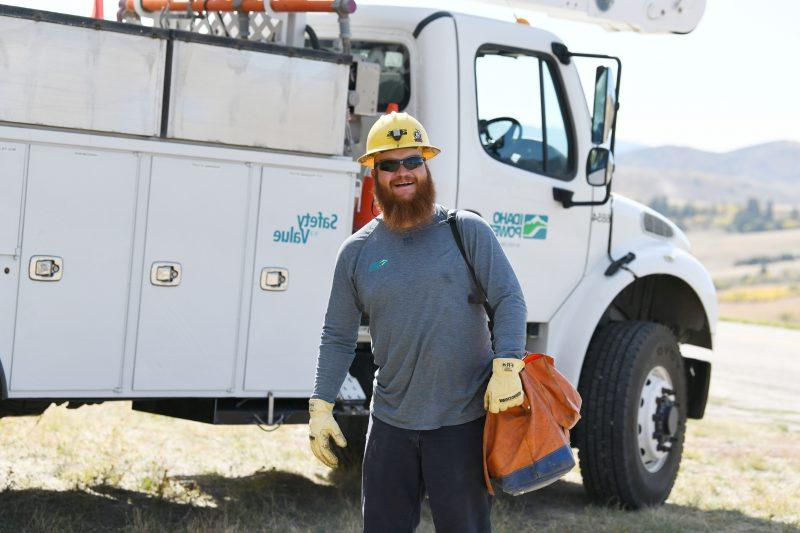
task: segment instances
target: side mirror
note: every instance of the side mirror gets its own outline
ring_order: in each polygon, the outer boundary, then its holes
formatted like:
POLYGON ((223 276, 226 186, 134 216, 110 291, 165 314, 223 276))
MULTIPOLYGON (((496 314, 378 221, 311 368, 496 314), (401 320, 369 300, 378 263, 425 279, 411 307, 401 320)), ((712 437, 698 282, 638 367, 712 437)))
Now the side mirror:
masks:
POLYGON ((613 154, 608 149, 600 147, 593 147, 590 151, 587 159, 586 176, 587 182, 593 186, 606 186, 611 180, 614 168, 613 154))
POLYGON ((596 145, 603 144, 606 140, 614 122, 614 118, 616 107, 616 100, 614 82, 611 76, 611 68, 603 66, 598 66, 596 70, 596 79, 594 95, 594 102, 592 122, 592 143, 596 145))

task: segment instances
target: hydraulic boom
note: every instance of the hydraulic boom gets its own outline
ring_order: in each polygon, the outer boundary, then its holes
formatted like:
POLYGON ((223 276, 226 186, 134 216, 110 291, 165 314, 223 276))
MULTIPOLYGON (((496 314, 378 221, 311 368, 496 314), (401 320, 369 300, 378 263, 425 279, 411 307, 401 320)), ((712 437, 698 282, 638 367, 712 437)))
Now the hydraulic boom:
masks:
POLYGON ((542 11, 554 17, 577 20, 596 24, 610 30, 623 31, 633 31, 645 33, 689 33, 697 26, 704 12, 706 0, 483 0, 487 3, 496 4, 514 8, 542 11))

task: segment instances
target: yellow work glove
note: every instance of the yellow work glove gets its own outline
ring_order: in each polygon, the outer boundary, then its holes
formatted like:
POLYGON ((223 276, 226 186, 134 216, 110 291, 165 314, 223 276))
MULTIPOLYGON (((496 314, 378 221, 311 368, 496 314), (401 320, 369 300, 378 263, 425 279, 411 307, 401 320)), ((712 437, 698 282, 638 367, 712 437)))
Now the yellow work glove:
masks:
POLYGON ((484 408, 492 413, 498 413, 512 407, 522 405, 524 396, 521 380, 518 373, 524 368, 525 364, 520 358, 495 358, 493 362, 493 373, 488 384, 484 399, 484 408))
POLYGON ((325 401, 320 399, 313 398, 309 400, 309 412, 310 416, 309 429, 310 446, 313 453, 317 458, 326 465, 332 468, 338 464, 338 460, 331 449, 329 438, 332 438, 338 446, 343 447, 347 446, 347 442, 332 414, 334 404, 325 401))

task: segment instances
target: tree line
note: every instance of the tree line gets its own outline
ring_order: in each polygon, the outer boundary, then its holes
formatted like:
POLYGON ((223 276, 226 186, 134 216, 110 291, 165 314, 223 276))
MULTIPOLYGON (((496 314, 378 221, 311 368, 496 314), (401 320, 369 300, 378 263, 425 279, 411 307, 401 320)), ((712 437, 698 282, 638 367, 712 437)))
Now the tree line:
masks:
POLYGON ((679 203, 671 201, 664 195, 656 195, 648 202, 648 206, 675 222, 682 229, 699 229, 718 228, 740 233, 785 229, 800 227, 800 211, 796 205, 789 212, 779 216, 775 213, 773 200, 768 200, 762 205, 755 197, 749 197, 745 205, 713 204, 702 204, 697 202, 687 201, 679 203))

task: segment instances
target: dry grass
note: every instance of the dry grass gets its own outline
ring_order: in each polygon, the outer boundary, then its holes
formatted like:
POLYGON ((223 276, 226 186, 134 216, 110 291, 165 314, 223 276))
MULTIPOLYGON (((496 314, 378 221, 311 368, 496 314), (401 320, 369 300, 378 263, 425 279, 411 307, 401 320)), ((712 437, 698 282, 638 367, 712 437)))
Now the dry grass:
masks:
POLYGON ((795 283, 789 284, 759 284, 747 286, 742 286, 718 292, 719 313, 722 319, 794 328, 800 328, 800 285, 795 283))
POLYGON ((719 294, 718 298, 720 302, 768 302, 792 297, 800 295, 800 285, 792 284, 786 285, 782 283, 777 285, 759 285, 735 288, 719 294))
MULTIPOLYGON (((360 531, 359 472, 354 470, 331 472, 317 463, 306 449, 306 427, 288 425, 269 435, 251 427, 215 427, 130 411, 126 402, 70 410, 53 406, 40 417, 0 419, 0 531, 124 531, 147 532, 180 531, 222 532, 245 531, 360 531)), ((515 498, 498 496, 492 514, 495 531, 676 531, 800 531, 800 453, 800 427, 770 423, 768 414, 760 425, 740 421, 716 408, 714 397, 705 420, 690 422, 683 467, 667 505, 634 513, 588 505, 577 471, 542 491, 515 498)), ((420 531, 434 531, 426 506, 420 531)))
MULTIPOLYGON (((703 231, 691 232, 687 234, 692 246, 692 253, 711 271, 713 276, 717 278, 717 273, 732 267, 736 261, 758 256, 775 256, 785 253, 800 254, 800 228, 789 230, 781 230, 741 234, 716 231, 703 231)), ((770 270, 793 264, 784 262, 771 265, 770 270)))
POLYGON ((755 257, 772 257, 788 254, 800 256, 800 228, 796 229, 743 234, 709 231, 691 232, 688 236, 692 244, 692 252, 710 272, 718 291, 719 313, 721 319, 794 328, 800 328, 800 260, 778 262, 767 265, 734 265, 738 261, 755 257))
POLYGON ((800 296, 784 298, 769 301, 743 302, 719 302, 719 317, 730 320, 794 328, 800 328, 800 296))

